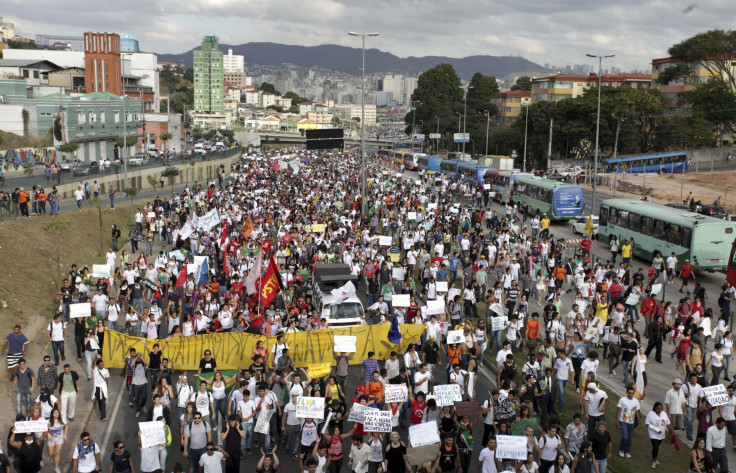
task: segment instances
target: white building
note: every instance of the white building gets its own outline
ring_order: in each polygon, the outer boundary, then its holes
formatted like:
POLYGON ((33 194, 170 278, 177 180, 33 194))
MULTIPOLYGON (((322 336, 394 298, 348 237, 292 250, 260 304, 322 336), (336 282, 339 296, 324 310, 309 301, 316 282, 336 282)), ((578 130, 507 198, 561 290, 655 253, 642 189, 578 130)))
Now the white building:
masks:
MULTIPOLYGON (((402 100, 404 105, 408 105, 411 101, 411 97, 417 86, 417 78, 413 77, 404 77, 403 86, 403 91, 402 100)), ((396 97, 394 95, 394 100, 396 97)))
POLYGON ((140 85, 144 87, 150 87, 154 92, 154 112, 160 112, 160 98, 159 73, 157 55, 152 53, 122 53, 123 67, 123 74, 135 76, 140 78, 140 85))
POLYGON ((305 102, 299 104, 299 115, 302 116, 307 116, 308 112, 314 111, 314 105, 316 105, 312 102, 305 102))
POLYGON ((276 104, 276 98, 275 94, 268 92, 262 92, 261 97, 261 107, 266 108, 268 107, 276 104))
POLYGON ((245 73, 244 60, 244 55, 233 55, 233 51, 230 47, 227 54, 223 56, 223 68, 225 74, 230 73, 245 73))
MULTIPOLYGON (((349 104, 339 104, 336 108, 339 116, 343 119, 351 120, 352 119, 360 119, 362 115, 361 105, 349 104)), ((365 125, 372 125, 376 124, 376 106, 365 104, 365 125)))
POLYGON ((74 68, 85 69, 85 55, 84 51, 70 51, 48 50, 9 49, 5 48, 3 51, 3 59, 28 60, 41 61, 46 60, 55 64, 63 69, 74 68))
POLYGON ((247 90, 245 93, 245 103, 247 104, 260 105, 260 97, 261 91, 259 90, 247 90))
POLYGON ((0 17, 0 42, 4 42, 6 41, 15 39, 15 34, 14 23, 6 22, 3 19, 3 17, 0 17))

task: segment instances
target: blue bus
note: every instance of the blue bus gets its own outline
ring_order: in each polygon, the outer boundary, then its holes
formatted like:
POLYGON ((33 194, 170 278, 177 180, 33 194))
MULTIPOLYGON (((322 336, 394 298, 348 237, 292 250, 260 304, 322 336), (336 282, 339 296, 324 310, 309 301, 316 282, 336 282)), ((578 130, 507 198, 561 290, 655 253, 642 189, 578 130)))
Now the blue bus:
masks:
POLYGON ((689 162, 688 153, 683 151, 662 153, 647 154, 613 158, 603 160, 604 172, 611 173, 672 173, 681 172, 689 167, 689 162))
POLYGON ((522 203, 526 202, 530 210, 530 214, 538 213, 547 215, 550 220, 567 220, 582 216, 584 209, 584 199, 583 190, 580 186, 576 186, 544 178, 531 176, 533 177, 516 177, 513 186, 514 191, 513 196, 514 200, 522 203))
POLYGON ((484 185, 484 178, 487 172, 497 170, 494 168, 487 167, 474 163, 461 163, 458 169, 459 177, 465 181, 473 183, 475 185, 484 185))
POLYGON ((515 180, 520 177, 530 177, 534 174, 510 171, 506 170, 507 171, 495 171, 486 173, 483 184, 490 184, 490 188, 494 200, 505 203, 513 193, 513 184, 515 180))
POLYGON ((463 162, 458 160, 442 159, 440 165, 440 171, 444 174, 448 175, 449 177, 453 179, 458 177, 458 171, 460 164, 463 164, 463 162))
POLYGON ((440 164, 442 160, 441 158, 434 156, 428 156, 424 155, 417 158, 417 163, 418 169, 423 170, 428 174, 432 174, 440 172, 440 164))

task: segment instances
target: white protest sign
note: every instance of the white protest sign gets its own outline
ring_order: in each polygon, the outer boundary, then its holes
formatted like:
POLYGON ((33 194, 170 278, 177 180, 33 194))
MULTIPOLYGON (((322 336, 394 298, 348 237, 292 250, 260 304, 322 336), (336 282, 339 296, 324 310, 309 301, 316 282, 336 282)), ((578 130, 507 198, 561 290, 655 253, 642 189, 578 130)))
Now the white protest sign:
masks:
POLYGON ((335 335, 333 343, 334 348, 334 352, 341 353, 339 352, 351 353, 355 353, 357 350, 357 337, 355 336, 335 335))
POLYGON ((155 212, 150 211, 148 212, 147 213, 147 218, 152 219, 154 219, 156 216, 155 212))
POLYGON ((528 440, 526 436, 510 435, 499 435, 495 437, 497 442, 496 453, 496 459, 507 459, 526 460, 527 456, 527 444, 528 440))
POLYGON ((356 422, 363 423, 364 419, 364 412, 370 410, 379 410, 370 406, 364 405, 358 403, 354 403, 351 411, 347 420, 351 422, 356 422))
POLYGON ((410 294, 396 294, 392 296, 392 307, 410 307, 410 294))
POLYGON ((457 401, 462 401, 462 395, 461 386, 454 384, 450 384, 446 385, 438 385, 434 386, 434 396, 437 406, 440 407, 452 405, 457 401))
POLYGON ((418 212, 408 212, 407 215, 407 219, 411 221, 412 220, 416 221, 417 213, 418 212))
POLYGON ((364 411, 364 421, 363 423, 365 432, 392 432, 391 415, 391 411, 382 411, 377 409, 370 411, 364 411))
POLYGON ((436 203, 428 203, 427 206, 427 210, 432 210, 436 209, 438 204, 436 203))
POLYGON ((403 281, 405 272, 404 268, 400 267, 394 267, 392 270, 392 279, 403 281))
POLYGON ((658 294, 662 291, 663 287, 663 284, 659 283, 660 284, 656 284, 652 285, 651 291, 651 295, 654 296, 658 294))
POLYGON ((325 398, 317 397, 298 396, 297 398, 296 411, 296 417, 301 418, 310 418, 324 420, 325 398))
POLYGON ((203 216, 197 219, 197 228, 204 231, 208 231, 212 228, 220 223, 220 218, 217 209, 212 210, 203 216))
POLYGON ((91 316, 91 303, 78 303, 76 304, 70 304, 69 309, 69 318, 78 318, 91 316))
POLYGON ((270 420, 275 410, 262 410, 257 420, 254 430, 257 433, 265 434, 265 435, 269 434, 270 428, 270 420))
POLYGON ((179 232, 178 236, 183 240, 187 240, 194 232, 195 231, 195 227, 191 222, 187 221, 182 227, 179 232))
POLYGON ((441 300, 433 300, 435 301, 429 300, 427 302, 427 315, 438 315, 444 313, 445 309, 445 304, 444 300, 440 299, 441 300))
POLYGON ((14 423, 15 429, 15 433, 27 433, 46 432, 48 429, 48 421, 44 419, 33 421, 17 421, 14 423))
POLYGON ((403 246, 404 250, 409 250, 413 247, 414 243, 413 239, 407 238, 403 240, 403 246))
POLYGON ((506 317, 492 317, 491 322, 492 320, 492 331, 500 331, 504 329, 506 321, 506 317))
POLYGON ((633 293, 629 295, 625 302, 626 305, 635 305, 638 303, 639 299, 639 295, 633 293))
POLYGON ((462 329, 458 330, 451 330, 447 332, 447 344, 458 344, 463 342, 464 340, 464 333, 462 329))
POLYGON ((384 246, 392 246, 392 237, 390 236, 379 236, 379 245, 384 246))
POLYGON ((409 426, 409 434, 412 447, 420 447, 435 444, 440 442, 440 439, 436 422, 427 422, 409 426))
POLYGON ((162 421, 151 421, 149 422, 139 422, 139 429, 141 433, 141 447, 145 448, 157 446, 166 443, 166 438, 164 424, 162 421))
POLYGON ((407 397, 408 391, 406 385, 402 384, 396 385, 386 384, 384 387, 384 402, 388 403, 393 402, 405 402, 407 397))
POLYGON ((730 400, 727 393, 725 386, 722 384, 718 384, 704 388, 703 389, 704 393, 708 401, 711 405, 715 407, 727 404, 730 400))
POLYGON ((491 184, 484 184, 483 187, 486 190, 490 190, 491 188, 491 184))
POLYGON ((93 272, 92 276, 94 277, 101 278, 109 278, 110 276, 110 267, 107 265, 97 264, 93 264, 93 272))
POLYGON ((505 316, 505 314, 504 307, 499 303, 494 303, 490 305, 490 310, 495 313, 499 316, 505 316))
POLYGON ((439 292, 447 292, 448 290, 448 282, 446 281, 438 281, 440 282, 436 282, 436 291, 439 292))

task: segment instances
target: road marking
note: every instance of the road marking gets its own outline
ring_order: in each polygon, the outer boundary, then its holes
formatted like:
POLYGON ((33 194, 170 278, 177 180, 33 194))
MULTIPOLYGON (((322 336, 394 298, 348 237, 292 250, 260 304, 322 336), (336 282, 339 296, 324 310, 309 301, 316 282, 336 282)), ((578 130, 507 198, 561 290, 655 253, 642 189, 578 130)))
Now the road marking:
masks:
MULTIPOLYGON (((112 416, 107 418, 108 425, 103 442, 100 448, 100 457, 105 459, 105 450, 108 444, 113 425, 117 415, 119 408, 121 402, 123 398, 125 393, 124 389, 120 390, 119 388, 118 393, 118 398, 115 404, 115 406, 112 412, 112 416)), ((125 387, 125 378, 123 378, 121 383, 123 388, 125 387)))

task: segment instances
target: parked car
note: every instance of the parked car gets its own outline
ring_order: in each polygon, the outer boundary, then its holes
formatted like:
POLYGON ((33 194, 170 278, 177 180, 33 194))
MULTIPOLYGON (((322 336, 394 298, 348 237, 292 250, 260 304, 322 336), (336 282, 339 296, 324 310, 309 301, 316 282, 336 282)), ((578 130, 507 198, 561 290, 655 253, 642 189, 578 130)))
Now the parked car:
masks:
POLYGON ((73 175, 78 176, 82 176, 94 174, 98 173, 99 169, 99 165, 97 161, 84 161, 74 166, 73 175))
POLYGON ((157 158, 161 156, 163 154, 160 149, 156 148, 151 148, 147 150, 147 153, 148 157, 153 158, 157 158))
POLYGON ((148 156, 140 154, 136 154, 138 155, 131 156, 129 159, 129 165, 132 166, 142 166, 148 163, 149 159, 148 156))
MULTIPOLYGON (((584 216, 578 218, 573 222, 572 227, 573 234, 581 234, 579 235, 587 234, 584 229, 589 217, 588 216, 584 216)), ((593 234, 596 235, 598 234, 599 220, 599 216, 593 216, 593 226, 594 224, 593 234)))
POLYGON ((70 160, 68 159, 64 159, 59 165, 61 170, 64 171, 71 171, 72 166, 76 166, 82 162, 81 160, 77 159, 70 160))
POLYGON ((698 213, 705 215, 712 216, 722 215, 726 213, 724 208, 720 206, 713 205, 701 204, 701 209, 698 213))

